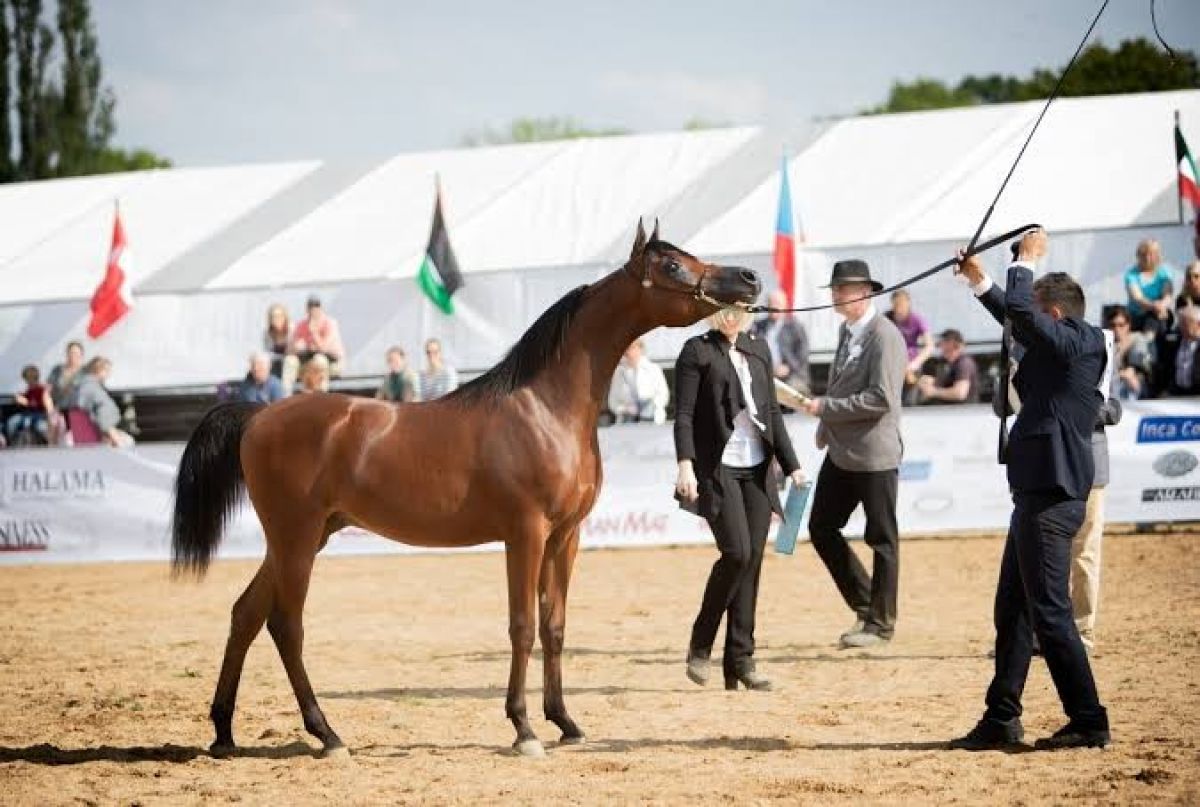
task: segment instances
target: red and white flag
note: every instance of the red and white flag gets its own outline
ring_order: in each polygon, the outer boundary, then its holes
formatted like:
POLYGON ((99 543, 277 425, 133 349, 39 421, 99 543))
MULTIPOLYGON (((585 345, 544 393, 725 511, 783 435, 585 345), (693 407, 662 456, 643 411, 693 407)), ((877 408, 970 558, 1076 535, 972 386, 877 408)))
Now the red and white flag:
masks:
POLYGON ((129 264, 129 256, 125 234, 118 209, 115 214, 112 241, 104 278, 95 291, 90 304, 91 316, 87 331, 89 337, 97 339, 132 309, 133 301, 127 268, 129 264))

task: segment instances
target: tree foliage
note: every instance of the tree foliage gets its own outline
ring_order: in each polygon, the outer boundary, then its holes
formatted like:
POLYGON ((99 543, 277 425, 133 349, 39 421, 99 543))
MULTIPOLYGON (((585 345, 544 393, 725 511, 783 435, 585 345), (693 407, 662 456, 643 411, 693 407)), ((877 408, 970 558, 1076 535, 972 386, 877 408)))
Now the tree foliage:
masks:
POLYGON ((571 117, 548 117, 540 118, 524 117, 513 120, 506 129, 494 129, 489 127, 467 134, 462 140, 463 145, 472 147, 476 146, 519 143, 526 143, 621 135, 628 134, 628 130, 617 128, 590 128, 579 124, 571 117))
MULTIPOLYGON (((1200 88, 1200 65, 1195 54, 1189 51, 1176 51, 1175 59, 1144 38, 1123 41, 1114 51, 1099 42, 1085 49, 1064 81, 1061 96, 1083 96, 1200 88)), ((1000 75, 968 76, 952 87, 936 79, 920 78, 908 83, 898 82, 893 84, 886 103, 864 111, 864 115, 1034 100, 1048 97, 1063 69, 1056 70, 1038 69, 1026 78, 1000 75)))
POLYGON ((89 0, 57 0, 55 28, 46 23, 44 0, 0 0, 0 182, 71 176, 169 166, 170 162, 144 149, 129 152, 111 147, 116 99, 111 89, 103 85, 98 44, 90 13, 89 0))

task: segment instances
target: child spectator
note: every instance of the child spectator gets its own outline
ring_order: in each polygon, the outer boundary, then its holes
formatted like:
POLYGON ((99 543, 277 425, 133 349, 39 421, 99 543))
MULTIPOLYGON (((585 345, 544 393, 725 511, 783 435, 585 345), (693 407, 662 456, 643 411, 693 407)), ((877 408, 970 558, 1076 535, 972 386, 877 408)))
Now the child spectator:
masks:
POLYGON ((305 363, 300 373, 300 386, 296 388, 293 394, 308 394, 318 392, 327 392, 329 388, 330 372, 330 363, 324 354, 317 353, 305 363))
POLYGON ((375 395, 377 399, 395 402, 412 402, 418 400, 418 380, 415 373, 407 366, 407 360, 404 350, 398 346, 393 346, 387 350, 385 358, 387 363, 388 371, 375 395))
POLYGON ((1138 244, 1136 255, 1137 263, 1125 272, 1124 281, 1129 299, 1127 307, 1133 330, 1157 334, 1166 327, 1171 311, 1171 304, 1173 293, 1172 274, 1169 266, 1162 261, 1160 244, 1152 239, 1145 239, 1138 244))
POLYGON ((22 377, 26 384, 24 392, 15 394, 17 411, 9 417, 5 427, 9 445, 18 445, 27 442, 49 442, 49 415, 54 412, 54 405, 49 388, 41 383, 39 369, 33 365, 26 365, 22 371, 22 377))
POLYGON ((291 334, 290 319, 286 309, 282 304, 276 303, 270 306, 267 313, 267 323, 263 339, 263 348, 271 358, 271 374, 278 378, 282 377, 283 363, 288 353, 291 334))
POLYGON ((251 356, 249 372, 239 385, 238 390, 238 400, 268 404, 280 400, 285 397, 280 380, 271 374, 272 361, 270 354, 263 352, 257 352, 251 356))

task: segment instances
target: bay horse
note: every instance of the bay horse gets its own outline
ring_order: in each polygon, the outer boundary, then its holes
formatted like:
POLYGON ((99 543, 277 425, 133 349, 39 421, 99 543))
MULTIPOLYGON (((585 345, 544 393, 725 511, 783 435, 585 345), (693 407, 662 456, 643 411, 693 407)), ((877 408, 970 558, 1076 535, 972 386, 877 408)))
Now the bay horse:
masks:
POLYGON ((233 753, 232 717, 247 649, 266 622, 291 684, 307 731, 320 740, 324 757, 348 753, 319 706, 302 660, 303 611, 315 559, 332 534, 350 524, 391 539, 422 547, 463 547, 501 540, 505 545, 512 658, 504 710, 516 729, 515 751, 528 757, 545 754, 525 710, 526 671, 537 628, 544 652, 544 714, 562 730, 562 743, 583 742, 584 734, 565 708, 561 678, 566 598, 582 522, 596 500, 603 479, 596 424, 620 356, 634 338, 657 326, 688 326, 725 305, 753 303, 762 287, 754 271, 705 263, 659 238, 657 223, 649 241, 640 221, 627 263, 590 286, 577 287, 549 308, 494 368, 438 401, 395 403, 324 393, 293 397, 268 407, 237 403, 219 405, 206 414, 184 448, 176 481, 172 529, 172 564, 175 574, 203 575, 245 490, 264 529, 266 552, 261 566, 232 609, 231 626, 210 713, 215 728, 214 757, 233 753))

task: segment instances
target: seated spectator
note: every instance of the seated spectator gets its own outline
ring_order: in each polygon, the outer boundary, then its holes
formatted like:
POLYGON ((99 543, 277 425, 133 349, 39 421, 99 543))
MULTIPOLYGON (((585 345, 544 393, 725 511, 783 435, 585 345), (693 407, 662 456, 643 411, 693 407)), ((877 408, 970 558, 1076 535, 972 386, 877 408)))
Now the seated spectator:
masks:
POLYGON ((295 389, 293 394, 307 394, 317 392, 327 392, 329 388, 330 374, 330 361, 322 354, 318 353, 312 356, 304 365, 300 372, 300 386, 295 389))
POLYGON ((899 289, 891 294, 892 309, 884 314, 897 326, 904 338, 907 347, 908 361, 902 395, 905 404, 915 403, 917 395, 916 385, 925 363, 932 355, 933 348, 927 324, 922 316, 912 310, 910 294, 905 290, 899 289))
POLYGON ((1117 379, 1117 397, 1121 400, 1135 400, 1148 397, 1150 393, 1150 382, 1154 378, 1153 357, 1146 335, 1133 329, 1132 320, 1126 308, 1122 306, 1113 306, 1109 312, 1109 317, 1104 326, 1113 331, 1115 340, 1117 379))
MULTIPOLYGON (((775 365, 774 376, 803 394, 809 395, 811 391, 809 367, 809 343, 805 327, 790 313, 770 313, 766 317, 755 322, 750 332, 768 343, 775 365)), ((788 306, 786 293, 781 290, 774 290, 768 297, 768 307, 785 310, 788 306)))
POLYGON ((263 352, 257 352, 251 356, 249 372, 239 385, 237 393, 237 400, 267 404, 280 400, 285 397, 280 380, 271 374, 272 362, 270 354, 263 352))
POLYGON ((416 375, 407 365, 406 355, 403 349, 398 346, 392 346, 385 355, 388 371, 375 395, 377 399, 395 402, 411 402, 419 400, 417 393, 418 383, 416 375))
POLYGON ((1173 370, 1170 384, 1168 390, 1173 395, 1200 395, 1200 307, 1188 306, 1178 309, 1180 338, 1169 365, 1173 370))
POLYGON ((670 398, 670 391, 663 370, 645 356, 643 342, 639 337, 627 348, 615 371, 607 399, 609 409, 618 423, 640 422, 663 423, 666 419, 666 408, 670 398))
POLYGON ((267 313, 267 324, 264 332, 263 348, 271 358, 271 374, 282 379, 283 365, 288 353, 291 333, 290 320, 287 310, 282 304, 276 303, 270 306, 267 313))
POLYGON ((134 445, 134 437, 118 428, 121 418, 120 409, 104 385, 111 374, 112 362, 103 356, 96 356, 86 364, 81 372, 71 407, 79 410, 87 416, 104 442, 122 448, 134 445))
POLYGON ((426 364, 419 375, 419 388, 418 393, 420 400, 426 401, 434 400, 452 391, 458 387, 458 375, 456 369, 445 363, 441 343, 438 339, 432 338, 427 340, 425 344, 426 364))
POLYGON ((84 363, 84 347, 79 341, 71 341, 67 343, 65 362, 53 366, 46 380, 54 405, 59 409, 65 409, 68 405, 73 396, 73 388, 79 379, 79 372, 82 368, 84 363))
POLYGON ((1137 263, 1125 272, 1124 282, 1128 296, 1127 307, 1133 330, 1147 332, 1153 335, 1164 329, 1170 316, 1173 293, 1171 268, 1162 261, 1160 244, 1152 239, 1145 239, 1138 244, 1136 255, 1137 263))
POLYGON ((48 386, 41 383, 39 369, 33 365, 26 365, 22 371, 22 377, 26 384, 25 390, 15 395, 16 411, 7 419, 6 428, 7 441, 11 446, 37 442, 44 443, 49 442, 49 415, 54 412, 54 403, 48 386))
POLYGON ((1190 307, 1200 307, 1200 260, 1191 262, 1186 271, 1182 290, 1175 300, 1175 309, 1190 307))
POLYGON ((345 355, 337 320, 325 313, 319 296, 311 295, 307 302, 307 317, 296 325, 293 333, 288 355, 285 359, 282 378, 285 390, 290 389, 301 366, 317 355, 323 355, 327 361, 329 376, 340 376, 340 364, 345 355))
POLYGON ((939 337, 938 346, 943 360, 937 363, 935 374, 920 376, 917 385, 919 404, 977 403, 979 399, 977 365, 971 356, 966 353, 962 333, 955 329, 946 329, 939 337))

